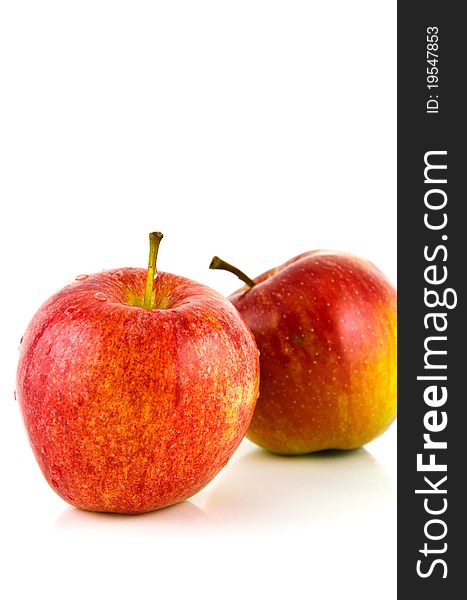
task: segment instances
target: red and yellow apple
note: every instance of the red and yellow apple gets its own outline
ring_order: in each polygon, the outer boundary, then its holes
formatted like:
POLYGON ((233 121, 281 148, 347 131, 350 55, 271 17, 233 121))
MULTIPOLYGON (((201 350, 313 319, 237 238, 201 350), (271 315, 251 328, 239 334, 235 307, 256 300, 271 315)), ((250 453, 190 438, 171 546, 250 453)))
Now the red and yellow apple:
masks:
POLYGON ((252 280, 234 267, 214 256, 211 267, 233 271, 247 284, 229 297, 254 333, 260 353, 260 393, 247 437, 268 450, 283 454, 300 454, 326 449, 352 449, 363 445, 381 434, 396 416, 396 292, 382 273, 370 262, 345 253, 326 251, 312 251, 300 255, 252 280))
POLYGON ((227 462, 243 438, 251 419, 258 393, 259 373, 258 351, 253 336, 236 310, 227 299, 205 286, 185 278, 163 272, 154 273, 159 236, 152 233, 149 269, 125 268, 81 277, 51 297, 36 313, 23 337, 17 374, 17 395, 31 445, 44 476, 55 491, 72 505, 87 510, 126 513, 141 513, 177 503, 193 495, 207 484, 227 462))

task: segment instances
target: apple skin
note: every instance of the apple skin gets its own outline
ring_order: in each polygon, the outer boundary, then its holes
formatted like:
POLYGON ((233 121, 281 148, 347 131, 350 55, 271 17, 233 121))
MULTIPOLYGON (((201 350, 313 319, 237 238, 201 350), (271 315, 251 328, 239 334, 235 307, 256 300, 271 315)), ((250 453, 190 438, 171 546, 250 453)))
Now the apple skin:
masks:
POLYGON ((318 250, 302 254, 256 278, 254 288, 245 286, 229 297, 254 333, 260 353, 261 380, 259 399, 246 437, 264 448, 280 454, 300 454, 327 449, 351 449, 364 445, 382 433, 396 416, 396 292, 380 271, 368 261, 344 253, 318 250))
POLYGON ((51 297, 34 316, 23 338, 17 374, 17 396, 31 445, 42 472, 50 485, 64 500, 81 509, 122 513, 142 513, 181 502, 203 488, 227 462, 244 436, 250 422, 258 394, 259 376, 258 351, 252 334, 229 301, 206 286, 175 275, 159 272, 154 283, 156 309, 141 308, 147 270, 126 268, 82 277, 51 297))

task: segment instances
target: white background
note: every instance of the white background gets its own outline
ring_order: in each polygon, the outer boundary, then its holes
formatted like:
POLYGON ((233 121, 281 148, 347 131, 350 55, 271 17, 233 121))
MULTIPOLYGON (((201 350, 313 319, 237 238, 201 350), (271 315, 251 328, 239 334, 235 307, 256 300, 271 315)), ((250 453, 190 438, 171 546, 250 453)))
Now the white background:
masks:
POLYGON ((117 267, 147 265, 147 233, 155 228, 164 232, 158 268, 199 280, 226 294, 239 287, 231 275, 207 270, 212 254, 218 254, 254 276, 303 251, 318 248, 342 249, 368 257, 396 282, 395 82, 396 2, 385 0, 232 1, 108 2, 22 2, 0 2, 0 173, 1 233, 0 516, 1 563, 0 594, 4 599, 186 598, 395 598, 395 496, 396 426, 364 449, 354 452, 292 459, 271 456, 245 441, 222 473, 196 497, 178 506, 139 517, 98 515, 70 509, 45 483, 32 456, 13 395, 18 342, 31 317, 45 299, 79 273, 117 267))

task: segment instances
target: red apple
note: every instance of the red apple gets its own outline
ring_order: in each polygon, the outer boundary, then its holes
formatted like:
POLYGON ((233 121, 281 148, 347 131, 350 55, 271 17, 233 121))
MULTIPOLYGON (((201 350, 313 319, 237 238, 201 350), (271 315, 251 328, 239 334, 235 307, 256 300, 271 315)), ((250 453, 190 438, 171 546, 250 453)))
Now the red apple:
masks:
POLYGON ((32 449, 47 481, 62 498, 79 508, 96 511, 128 513, 141 513, 177 503, 193 495, 207 484, 227 462, 241 441, 251 420, 258 392, 259 362, 254 338, 235 308, 218 293, 189 279, 163 272, 154 275, 159 235, 151 234, 150 269, 127 268, 82 276, 50 298, 38 311, 28 327, 21 345, 17 379, 17 395, 32 449))
POLYGON ((222 268, 233 272, 246 282, 245 286, 229 297, 254 333, 260 353, 261 380, 259 397, 247 437, 264 448, 280 454, 300 454, 326 449, 351 449, 365 444, 383 432, 396 416, 396 292, 381 272, 368 261, 344 253, 327 251, 312 251, 300 255, 252 280, 237 269, 215 257, 210 268, 222 268))

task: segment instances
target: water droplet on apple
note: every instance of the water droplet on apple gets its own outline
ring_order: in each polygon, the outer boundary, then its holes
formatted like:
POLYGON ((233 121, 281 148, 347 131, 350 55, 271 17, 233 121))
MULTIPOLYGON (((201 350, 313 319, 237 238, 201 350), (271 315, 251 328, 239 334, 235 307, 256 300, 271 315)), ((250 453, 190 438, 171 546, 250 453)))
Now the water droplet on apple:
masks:
POLYGON ((55 480, 60 480, 62 475, 61 470, 57 465, 54 465, 51 469, 51 474, 52 478, 57 479, 55 480))
POLYGON ((89 277, 88 276, 87 274, 80 274, 75 277, 75 280, 83 280, 89 277))
POLYGON ((107 301, 108 298, 107 297, 105 293, 101 292, 96 292, 94 295, 95 299, 99 301, 107 301))
POLYGON ((47 450, 45 446, 42 446, 41 451, 44 456, 47 456, 47 450))
POLYGON ((72 315, 72 314, 80 312, 80 309, 76 306, 70 306, 66 308, 64 312, 65 315, 72 315))
POLYGON ((120 281, 123 279, 123 273, 122 271, 118 271, 114 273, 113 273, 112 277, 117 280, 120 281))

